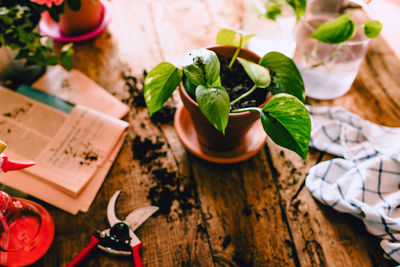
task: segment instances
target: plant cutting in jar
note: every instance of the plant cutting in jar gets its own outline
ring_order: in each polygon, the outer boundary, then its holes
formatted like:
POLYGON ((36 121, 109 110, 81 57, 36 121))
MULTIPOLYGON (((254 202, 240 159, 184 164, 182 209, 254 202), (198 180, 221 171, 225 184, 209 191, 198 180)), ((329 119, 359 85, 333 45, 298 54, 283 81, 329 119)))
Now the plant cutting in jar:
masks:
POLYGON ((72 62, 72 44, 68 44, 62 47, 60 57, 55 54, 52 40, 39 34, 36 30, 39 22, 41 13, 46 10, 49 6, 44 6, 29 0, 17 0, 13 1, 5 0, 0 0, 0 47, 9 47, 12 49, 18 49, 18 54, 16 55, 16 59, 26 59, 26 65, 55 65, 61 62, 66 68, 70 69, 72 62))
POLYGON ((267 0, 254 7, 254 11, 259 15, 257 16, 268 18, 266 19, 276 20, 277 16, 282 14, 282 9, 283 9, 285 5, 288 5, 292 8, 296 15, 296 19, 299 20, 302 18, 306 9, 306 0, 267 0))
POLYGON ((304 105, 304 87, 302 79, 293 61, 281 53, 275 52, 268 53, 256 62, 245 59, 239 56, 247 50, 241 48, 249 37, 223 28, 219 34, 217 39, 219 43, 223 43, 231 46, 217 47, 216 51, 228 47, 232 52, 228 58, 221 56, 209 49, 201 49, 189 50, 185 55, 182 70, 168 62, 161 62, 147 74, 144 84, 144 94, 147 107, 151 115, 160 109, 180 84, 192 99, 197 102, 198 107, 213 129, 217 129, 221 135, 230 135, 226 130, 231 115, 244 113, 259 114, 264 130, 274 142, 295 152, 303 158, 307 158, 311 126, 309 115, 304 105), (240 76, 251 81, 244 86, 238 84, 231 86, 226 85, 240 76), (234 96, 235 87, 243 87, 240 95, 234 96), (224 76, 230 71, 232 71, 227 80, 224 76), (268 92, 272 93, 273 97, 268 97, 268 92), (233 65, 228 62, 234 61, 233 65))
MULTIPOLYGON (((337 45, 336 49, 325 59, 319 62, 313 64, 308 67, 311 68, 315 68, 319 66, 324 65, 336 59, 342 51, 344 43, 352 39, 358 31, 359 29, 363 29, 363 32, 367 38, 376 38, 379 34, 382 28, 382 24, 376 20, 369 20, 363 24, 357 27, 354 21, 350 19, 352 15, 350 14, 344 14, 333 20, 325 22, 318 26, 315 31, 308 36, 319 41, 314 46, 310 56, 317 57, 317 50, 318 52, 320 42, 333 45, 337 45)), ((309 61, 307 60, 308 54, 303 54, 303 57, 305 57, 305 62, 309 61)))

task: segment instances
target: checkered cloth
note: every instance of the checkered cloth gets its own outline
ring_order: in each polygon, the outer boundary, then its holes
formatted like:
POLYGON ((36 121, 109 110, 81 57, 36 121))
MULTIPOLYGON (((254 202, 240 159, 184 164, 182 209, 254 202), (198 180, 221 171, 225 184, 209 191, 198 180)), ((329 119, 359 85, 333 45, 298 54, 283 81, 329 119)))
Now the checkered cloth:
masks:
POLYGON ((310 169, 306 181, 306 185, 314 197, 324 204, 328 205, 341 212, 349 213, 363 220, 368 231, 381 239, 381 246, 388 256, 400 264, 400 128, 394 128, 381 126, 362 119, 341 107, 312 107, 308 106, 312 121, 311 146, 319 150, 342 157, 320 163, 310 169))

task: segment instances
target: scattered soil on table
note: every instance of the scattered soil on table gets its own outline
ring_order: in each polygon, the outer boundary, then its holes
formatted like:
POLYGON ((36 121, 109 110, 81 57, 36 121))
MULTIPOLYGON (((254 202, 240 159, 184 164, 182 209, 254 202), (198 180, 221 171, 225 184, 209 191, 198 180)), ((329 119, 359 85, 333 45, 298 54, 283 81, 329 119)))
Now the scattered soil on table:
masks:
POLYGON ((171 105, 167 105, 152 115, 151 118, 150 118, 153 123, 168 124, 172 124, 176 110, 176 107, 170 106, 171 105))
POLYGON ((252 215, 252 211, 250 206, 245 206, 242 211, 242 214, 248 217, 252 215))
MULTIPOLYGON (((237 61, 233 64, 232 69, 228 68, 231 58, 226 58, 218 56, 220 63, 221 68, 220 73, 222 86, 227 90, 229 97, 231 101, 235 99, 246 92, 251 89, 254 84, 250 78, 245 71, 241 64, 237 61)), ((231 109, 235 109, 247 107, 255 107, 259 106, 265 102, 267 95, 268 90, 261 88, 257 88, 252 94, 238 102, 233 105, 231 109)))
POLYGON ((146 71, 144 71, 143 76, 143 77, 139 79, 134 76, 124 72, 123 71, 122 75, 125 81, 125 85, 127 88, 130 96, 128 99, 124 99, 123 102, 133 107, 146 107, 143 91, 144 77, 147 75, 146 71))
MULTIPOLYGON (((124 73, 122 74, 125 81, 125 85, 127 88, 130 96, 128 99, 124 99, 123 102, 133 107, 140 108, 145 108, 146 106, 143 90, 144 81, 144 77, 148 74, 144 70, 142 78, 139 79, 134 76, 124 73)), ((151 117, 151 121, 154 123, 166 124, 170 124, 173 122, 176 109, 175 107, 169 105, 165 105, 164 107, 155 113, 151 117)))
POLYGON ((163 157, 167 155, 165 151, 159 151, 164 145, 165 143, 161 141, 160 142, 158 136, 155 141, 154 143, 151 139, 146 138, 145 137, 143 141, 140 136, 136 136, 132 141, 132 144, 131 149, 133 154, 133 158, 136 159, 140 160, 141 165, 149 163, 159 157, 163 157))
POLYGON ((175 172, 170 172, 165 168, 161 168, 152 171, 153 177, 152 177, 156 184, 149 190, 147 198, 151 201, 151 204, 159 207, 159 213, 167 216, 173 211, 179 214, 184 214, 191 209, 196 207, 194 199, 195 194, 194 185, 191 181, 179 175, 175 172), (179 210, 176 209, 172 210, 171 209, 175 201, 176 201, 179 207, 179 210))
POLYGON ((222 246, 224 250, 231 244, 232 240, 231 236, 230 235, 226 235, 228 236, 225 236, 223 241, 222 246))

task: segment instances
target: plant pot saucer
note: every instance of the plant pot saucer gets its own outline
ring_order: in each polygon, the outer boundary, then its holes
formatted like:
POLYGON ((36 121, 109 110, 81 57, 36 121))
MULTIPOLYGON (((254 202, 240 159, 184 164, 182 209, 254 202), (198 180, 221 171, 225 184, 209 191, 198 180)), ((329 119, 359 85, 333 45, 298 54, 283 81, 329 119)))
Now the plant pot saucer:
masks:
POLYGON ((81 35, 68 36, 61 33, 59 27, 58 23, 57 23, 51 19, 48 13, 43 13, 41 19, 39 23, 39 29, 41 34, 51 38, 55 41, 66 42, 79 42, 91 39, 97 36, 103 32, 106 28, 111 18, 111 9, 110 5, 107 1, 101 0, 102 10, 102 20, 100 24, 96 28, 89 32, 81 35))
POLYGON ((246 134, 244 141, 240 146, 230 150, 219 151, 210 149, 210 148, 204 146, 199 142, 196 131, 189 113, 185 107, 181 106, 176 111, 174 122, 174 126, 178 137, 187 150, 198 157, 211 162, 222 164, 227 164, 241 162, 253 156, 264 146, 266 138, 267 137, 262 127, 260 120, 255 123, 246 134))

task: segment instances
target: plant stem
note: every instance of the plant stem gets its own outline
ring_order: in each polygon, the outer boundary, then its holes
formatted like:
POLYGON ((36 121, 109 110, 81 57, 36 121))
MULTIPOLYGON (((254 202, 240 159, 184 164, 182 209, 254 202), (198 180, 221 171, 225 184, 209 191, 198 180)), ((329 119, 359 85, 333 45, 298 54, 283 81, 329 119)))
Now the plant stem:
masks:
POLYGON ((239 41, 239 45, 236 50, 232 58, 230 64, 229 62, 228 68, 231 69, 233 64, 235 61, 240 51, 242 44, 242 34, 239 34, 240 38, 239 41))
POLYGON ((340 53, 343 47, 343 44, 339 44, 336 49, 329 57, 329 58, 323 61, 317 63, 311 66, 310 69, 313 68, 320 67, 318 66, 324 65, 334 60, 340 53))
POLYGON ((249 108, 244 108, 232 110, 231 112, 233 113, 237 113, 249 111, 255 111, 262 112, 262 109, 255 107, 247 107, 249 108))
POLYGON ((237 98, 230 103, 230 106, 234 105, 236 103, 245 97, 246 97, 252 93, 257 87, 255 84, 251 89, 237 98))

